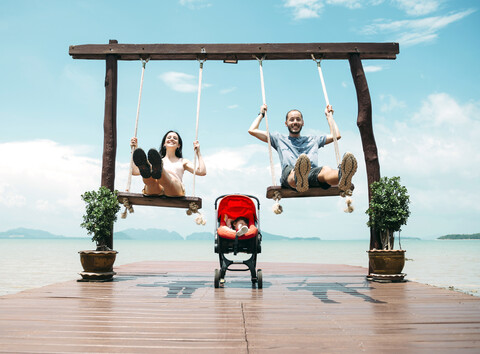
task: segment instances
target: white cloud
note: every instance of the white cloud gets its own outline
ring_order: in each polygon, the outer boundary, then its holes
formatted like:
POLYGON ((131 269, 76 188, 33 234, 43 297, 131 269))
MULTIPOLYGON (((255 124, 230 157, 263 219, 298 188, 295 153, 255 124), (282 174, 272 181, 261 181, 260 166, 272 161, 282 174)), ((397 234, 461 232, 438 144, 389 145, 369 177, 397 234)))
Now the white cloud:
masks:
POLYGON ((179 3, 183 6, 185 6, 192 10, 194 10, 198 9, 212 6, 212 4, 207 0, 179 0, 179 3))
POLYGON ((316 18, 320 16, 324 9, 326 5, 338 6, 342 6, 351 9, 357 9, 361 8, 365 6, 375 6, 380 4, 384 2, 384 0, 315 0, 286 0, 284 4, 285 7, 293 9, 294 17, 297 20, 311 18, 316 18))
POLYGON ((391 112, 398 109, 405 108, 406 106, 405 102, 401 101, 398 100, 398 99, 391 95, 381 95, 380 97, 381 101, 381 105, 380 110, 382 113, 391 112))
POLYGON ((450 212, 455 215, 480 211, 479 192, 473 186, 477 185, 480 178, 480 155, 476 152, 480 150, 480 102, 470 102, 461 104, 449 95, 445 93, 436 93, 428 96, 424 101, 420 109, 410 117, 394 122, 394 126, 390 128, 384 125, 375 126, 375 134, 379 149, 379 157, 381 161, 382 172, 391 175, 400 175, 415 192, 411 195, 416 208, 433 212, 437 209, 441 212, 450 212))
POLYGON ((285 3, 285 7, 289 8, 293 8, 294 16, 295 19, 317 18, 325 5, 319 0, 287 0, 285 3))
POLYGON ((394 0, 393 2, 401 9, 405 11, 407 14, 415 16, 427 15, 428 14, 434 12, 439 9, 440 5, 443 1, 439 0, 420 0, 422 1, 414 0, 394 0))
POLYGON ((379 66, 370 65, 368 66, 364 66, 364 72, 366 73, 373 72, 377 72, 383 70, 383 67, 379 66))
POLYGON ((236 90, 238 88, 236 87, 231 87, 229 88, 223 89, 219 92, 222 94, 227 94, 232 92, 236 90))
POLYGON ((226 108, 231 109, 235 109, 239 107, 239 105, 237 104, 232 104, 234 105, 230 105, 226 108))
MULTIPOLYGON (((362 7, 362 1, 360 0, 326 0, 327 5, 328 4, 340 6, 344 6, 350 9, 355 9, 360 8, 362 7)), ((366 2, 364 1, 363 1, 364 4, 366 2)))
MULTIPOLYGON (((197 92, 198 86, 198 78, 192 75, 180 72, 176 72, 170 71, 172 72, 167 72, 160 75, 159 78, 169 87, 175 91, 187 93, 193 92, 197 92)), ((202 88, 209 87, 212 85, 202 83, 202 88)))
POLYGON ((439 16, 429 17, 421 19, 409 20, 390 21, 380 20, 373 24, 365 27, 364 32, 366 34, 391 33, 398 38, 395 40, 404 45, 414 45, 420 43, 432 41, 438 37, 438 32, 450 24, 464 18, 474 12, 474 10, 466 10, 466 11, 454 13, 444 16, 439 16))
MULTIPOLYGON (((475 188, 480 178, 480 140, 480 102, 459 102, 446 93, 435 93, 426 97, 417 112, 395 120, 394 113, 388 118, 389 125, 376 124, 374 129, 378 148, 382 175, 388 176, 399 175, 412 196, 412 217, 406 234, 424 227, 423 233, 442 233, 428 230, 423 225, 434 221, 439 213, 462 220, 468 215, 480 212, 479 193, 475 188)), ((323 222, 334 228, 325 227, 325 234, 341 238, 356 237, 365 226, 366 186, 365 166, 362 158, 361 143, 358 132, 342 131, 341 151, 351 151, 357 156, 359 167, 355 180, 354 200, 356 212, 345 217, 343 199, 313 198, 280 201, 285 210, 281 217, 271 213, 272 200, 265 200, 265 187, 272 184, 267 145, 258 143, 237 147, 203 151, 208 176, 196 178, 196 195, 201 196, 208 223, 207 228, 199 228, 191 217, 186 216, 183 209, 170 208, 135 207, 135 213, 117 222, 116 231, 131 227, 174 229, 184 235, 198 231, 211 231, 213 226, 212 213, 214 200, 220 195, 232 193, 244 193, 258 196, 263 204, 262 227, 270 232, 287 235, 299 235, 295 223, 284 223, 285 220, 297 219, 307 223, 300 236, 318 236, 315 223, 306 222, 315 215, 323 222), (341 232, 332 225, 346 223, 341 232)), ((99 188, 101 161, 85 157, 85 148, 62 145, 48 140, 22 142, 2 143, 0 147, 5 153, 0 156, 0 207, 3 229, 22 226, 46 230, 58 234, 81 236, 83 231, 79 226, 84 207, 79 195, 86 190, 99 188)), ((381 97, 388 112, 406 104, 389 94, 381 97)), ((116 187, 121 190, 125 185, 128 163, 118 164, 116 187)), ((321 151, 322 163, 332 166, 335 162, 333 147, 329 146, 321 151)), ((133 177, 132 192, 140 192, 143 186, 141 178, 133 177)), ((192 175, 186 172, 184 180, 188 195, 192 190, 192 175)), ((279 178, 280 170, 277 154, 273 150, 276 182, 279 178)), ((374 123, 382 120, 374 116, 374 123)))
MULTIPOLYGON (((80 155, 86 152, 84 147, 64 146, 50 140, 36 140, 32 141, 1 143, 0 150, 7 152, 0 156, 0 204, 4 228, 9 223, 14 227, 23 226, 28 227, 28 223, 52 224, 52 217, 68 220, 75 219, 71 215, 80 216, 82 211, 82 202, 79 196, 86 190, 99 187, 100 181, 100 161, 80 155)), ((46 230, 55 228, 55 224, 50 227, 44 226, 46 230)), ((66 233, 59 230, 55 230, 62 234, 66 233)))

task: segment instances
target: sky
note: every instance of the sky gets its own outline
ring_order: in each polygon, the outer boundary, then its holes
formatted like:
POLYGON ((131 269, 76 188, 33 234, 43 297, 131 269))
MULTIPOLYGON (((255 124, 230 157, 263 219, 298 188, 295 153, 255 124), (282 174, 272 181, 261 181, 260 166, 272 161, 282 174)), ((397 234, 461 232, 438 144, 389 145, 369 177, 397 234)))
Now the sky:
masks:
MULTIPOLYGON (((106 44, 111 38, 123 43, 256 43, 399 42, 400 51, 396 60, 363 60, 372 101, 373 123, 382 176, 399 176, 409 192, 411 216, 401 235, 429 239, 448 234, 480 233, 479 211, 480 140, 480 91, 478 87, 480 47, 480 2, 473 0, 213 0, 113 1, 1 0, 0 5, 0 133, 0 232, 19 227, 39 229, 66 236, 84 236, 87 232, 80 227, 85 206, 79 195, 100 186, 103 132, 105 62, 98 60, 74 60, 68 53, 69 45, 106 44)), ((257 61, 243 61, 233 65, 214 61, 204 63, 198 135, 207 170, 207 176, 195 178, 195 195, 203 199, 203 212, 208 224, 200 226, 181 209, 138 206, 126 219, 119 218, 115 225, 117 232, 129 228, 160 228, 186 235, 196 232, 215 231, 214 200, 223 194, 244 193, 260 198, 260 230, 290 237, 317 237, 334 240, 369 239, 366 213, 368 205, 366 170, 359 131, 356 125, 358 103, 347 60, 323 60, 322 67, 328 94, 342 138, 339 142, 340 153, 352 151, 360 164, 354 178, 353 213, 344 213, 345 199, 338 197, 285 199, 281 201, 284 211, 280 216, 272 212, 273 201, 265 199, 266 187, 272 184, 267 145, 247 133, 262 104, 259 69, 257 61)), ((139 145, 144 148, 158 147, 165 132, 171 129, 179 131, 184 142, 184 157, 193 160, 199 63, 195 61, 151 61, 146 65, 138 128, 139 145)), ((324 114, 325 102, 315 61, 270 61, 266 60, 263 64, 270 131, 287 132, 283 119, 287 111, 295 107, 304 113, 305 125, 302 134, 323 134, 329 131, 324 114)), ((125 191, 130 157, 129 142, 134 133, 141 72, 141 61, 121 61, 118 66, 117 151, 115 188, 125 191)), ((334 149, 331 143, 320 151, 320 165, 336 166, 334 149)), ((140 192, 143 185, 139 177, 133 177, 131 191, 140 192)), ((188 195, 192 195, 193 181, 187 172, 184 180, 188 195)), ((279 179, 280 165, 274 150, 275 176, 279 179)))

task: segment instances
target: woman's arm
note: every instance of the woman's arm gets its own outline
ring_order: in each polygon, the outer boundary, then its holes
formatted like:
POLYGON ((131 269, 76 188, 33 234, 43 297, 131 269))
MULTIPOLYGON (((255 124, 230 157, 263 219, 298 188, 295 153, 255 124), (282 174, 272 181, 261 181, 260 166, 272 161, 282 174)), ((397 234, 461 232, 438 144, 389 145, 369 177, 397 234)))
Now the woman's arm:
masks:
MULTIPOLYGON (((196 141, 192 144, 194 144, 194 150, 197 156, 197 160, 198 164, 196 169, 195 174, 199 176, 205 176, 206 174, 206 167, 202 156, 200 152, 200 145, 198 141, 196 141)), ((184 169, 188 171, 193 174, 194 172, 194 168, 193 163, 188 160, 184 159, 185 163, 184 164, 184 169)))

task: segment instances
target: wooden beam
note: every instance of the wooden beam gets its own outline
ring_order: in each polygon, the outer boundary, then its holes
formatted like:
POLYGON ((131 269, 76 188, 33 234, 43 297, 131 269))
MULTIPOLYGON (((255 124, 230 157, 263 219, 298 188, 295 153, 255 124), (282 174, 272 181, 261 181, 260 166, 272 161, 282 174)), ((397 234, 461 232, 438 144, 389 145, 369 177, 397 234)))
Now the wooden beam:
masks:
POLYGON ((116 124, 117 94, 117 62, 114 56, 108 56, 106 62, 105 91, 104 129, 104 139, 102 165, 101 185, 106 187, 113 191, 114 190, 115 170, 116 147, 117 143, 116 138, 117 133, 116 124))
MULTIPOLYGON (((369 203, 371 199, 371 195, 370 184, 380 179, 380 168, 376 143, 373 131, 372 116, 372 108, 368 85, 359 54, 353 54, 349 59, 350 66, 353 79, 356 90, 358 107, 357 125, 360 132, 366 165, 368 186, 368 191, 369 203)), ((381 250, 381 243, 379 234, 372 227, 370 230, 370 249, 376 248, 381 250)), ((372 269, 369 266, 369 275, 372 269)))
POLYGON ((106 59, 107 55, 116 55, 118 60, 135 60, 151 58, 149 60, 194 60, 198 59, 217 60, 253 60, 257 57, 265 56, 266 60, 311 60, 312 53, 319 59, 348 59, 352 53, 357 53, 361 59, 395 59, 399 51, 399 43, 362 43, 354 42, 352 43, 278 43, 234 44, 120 44, 116 43, 75 45, 70 46, 69 53, 74 59, 93 59, 99 60, 106 59))
MULTIPOLYGON (((112 191, 114 190, 115 170, 115 164, 117 144, 117 128, 116 124, 117 102, 118 65, 116 56, 112 55, 106 55, 106 62, 105 89, 104 131, 104 139, 102 165, 101 186, 104 186, 108 188, 112 191)), ((112 229, 107 245, 109 248, 113 249, 113 224, 112 229)))
POLYGON ((118 192, 118 199, 120 203, 124 203, 124 198, 127 198, 131 205, 154 206, 161 207, 182 208, 189 209, 190 203, 194 202, 198 207, 198 209, 202 208, 202 199, 198 197, 187 197, 189 196, 181 197, 152 196, 145 196, 145 195, 136 193, 118 192))
MULTIPOLYGON (((316 188, 311 188, 304 192, 300 193, 295 190, 291 189, 283 188, 280 186, 271 186, 267 187, 266 198, 269 199, 273 199, 276 192, 280 192, 282 198, 292 198, 315 197, 336 196, 340 196, 340 191, 338 187, 332 187, 328 189, 316 188)), ((354 187, 352 184, 352 190, 354 187)))

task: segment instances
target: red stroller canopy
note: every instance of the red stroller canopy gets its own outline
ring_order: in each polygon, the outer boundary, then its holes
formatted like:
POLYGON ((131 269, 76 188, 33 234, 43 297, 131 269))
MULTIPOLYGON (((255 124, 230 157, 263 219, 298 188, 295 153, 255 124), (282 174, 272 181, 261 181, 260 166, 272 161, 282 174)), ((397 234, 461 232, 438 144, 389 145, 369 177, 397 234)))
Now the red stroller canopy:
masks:
POLYGON ((226 215, 231 219, 235 219, 239 217, 246 217, 249 221, 249 225, 254 224, 257 219, 257 216, 255 204, 249 197, 241 195, 228 195, 220 201, 217 213, 217 219, 220 218, 220 224, 223 225, 225 224, 224 215, 226 215))

